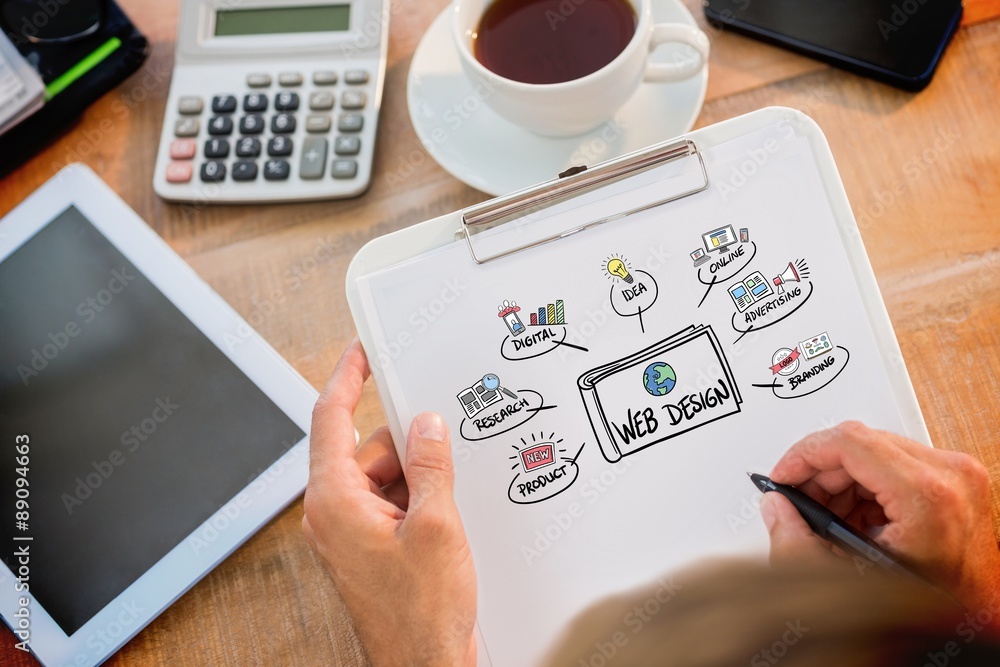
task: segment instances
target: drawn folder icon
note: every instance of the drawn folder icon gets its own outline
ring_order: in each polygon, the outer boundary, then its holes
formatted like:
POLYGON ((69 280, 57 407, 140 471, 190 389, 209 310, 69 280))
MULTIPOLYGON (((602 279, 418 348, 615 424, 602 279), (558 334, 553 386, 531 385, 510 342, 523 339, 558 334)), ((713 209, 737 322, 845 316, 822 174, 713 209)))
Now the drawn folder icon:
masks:
POLYGON ((739 413, 742 399, 728 363, 711 325, 690 326, 644 349, 586 372, 577 381, 590 422, 603 456, 610 462, 733 414, 739 413))

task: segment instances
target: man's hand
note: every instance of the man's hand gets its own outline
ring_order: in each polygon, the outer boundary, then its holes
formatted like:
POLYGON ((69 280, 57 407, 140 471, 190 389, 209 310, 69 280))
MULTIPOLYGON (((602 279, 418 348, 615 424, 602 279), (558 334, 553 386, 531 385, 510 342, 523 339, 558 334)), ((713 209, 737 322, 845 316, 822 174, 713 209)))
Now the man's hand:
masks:
MULTIPOLYGON (((991 522, 990 481, 986 469, 973 457, 959 453, 933 449, 892 433, 874 430, 856 422, 850 422, 813 434, 794 445, 778 462, 769 476, 777 483, 793 485, 825 505, 862 533, 877 534, 875 540, 963 602, 973 614, 980 609, 990 609, 995 619, 1000 619, 1000 555, 991 522)), ((801 560, 805 554, 826 554, 831 545, 816 537, 788 500, 776 493, 767 493, 761 503, 761 512, 771 536, 771 561, 801 560)))
POLYGON ((303 531, 331 575, 351 615, 373 666, 476 665, 476 648, 473 632, 476 616, 476 575, 469 547, 453 498, 453 468, 448 428, 440 416, 428 412, 415 417, 407 439, 405 474, 387 428, 378 429, 356 452, 353 416, 370 370, 363 350, 356 339, 343 355, 314 410, 311 438, 310 476, 304 503, 303 531))

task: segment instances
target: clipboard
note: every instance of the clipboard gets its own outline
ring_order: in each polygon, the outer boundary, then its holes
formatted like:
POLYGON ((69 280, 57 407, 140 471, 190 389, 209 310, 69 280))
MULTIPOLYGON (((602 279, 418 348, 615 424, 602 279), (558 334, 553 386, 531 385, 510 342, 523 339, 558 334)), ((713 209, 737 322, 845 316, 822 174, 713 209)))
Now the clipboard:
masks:
POLYGON ((565 623, 592 602, 706 555, 766 554, 767 533, 739 513, 748 496, 735 481, 751 464, 766 470, 796 438, 854 416, 930 445, 930 439, 829 146, 815 121, 793 109, 772 106, 600 164, 574 167, 552 180, 373 240, 360 250, 347 271, 347 296, 400 456, 410 419, 421 410, 439 411, 449 423, 456 460, 456 496, 480 575, 480 665, 538 664, 565 623), (681 465, 719 486, 698 521, 667 513, 663 530, 695 530, 697 537, 678 547, 644 531, 634 509, 679 503, 695 489, 651 492, 656 470, 681 465), (581 515, 555 540, 547 539, 556 516, 567 516, 576 501, 581 515), (527 284, 537 286, 536 302, 500 299, 503 292, 525 292, 527 284), (614 568, 616 549, 631 549, 628 572, 614 568), (514 600, 536 594, 537 619, 514 600), (631 481, 597 492, 601 475, 631 481), (732 515, 741 526, 724 525, 732 515))

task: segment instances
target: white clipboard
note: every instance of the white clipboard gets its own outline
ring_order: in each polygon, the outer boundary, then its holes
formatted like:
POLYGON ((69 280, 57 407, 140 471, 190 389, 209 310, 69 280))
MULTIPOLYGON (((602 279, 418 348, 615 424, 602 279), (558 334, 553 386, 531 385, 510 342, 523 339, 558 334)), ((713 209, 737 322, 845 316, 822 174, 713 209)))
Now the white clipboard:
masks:
MULTIPOLYGON (((748 482, 733 490, 748 465, 767 470, 795 437, 859 413, 866 421, 930 445, 930 439, 828 143, 816 123, 798 110, 772 106, 602 164, 568 170, 560 178, 377 238, 360 250, 347 270, 347 298, 400 456, 411 418, 425 409, 441 412, 451 428, 456 456, 456 495, 480 574, 480 665, 537 664, 566 621, 601 596, 654 579, 654 575, 707 555, 762 554, 768 540, 761 524, 727 530, 717 523, 753 494, 748 482), (703 538, 673 550, 641 530, 625 508, 678 503, 690 489, 661 497, 648 490, 651 470, 680 464, 720 480, 716 503, 696 520, 703 538), (531 563, 531 540, 576 498, 583 508, 573 530, 531 563), (629 479, 594 501, 601 510, 588 512, 587 476, 619 471, 642 460, 629 479), (500 284, 513 293, 537 285, 538 310, 500 300, 500 284), (643 423, 643 409, 625 411, 625 402, 662 401, 660 417, 643 423), (498 458, 511 459, 515 476, 501 497, 498 458), (627 573, 610 566, 616 548, 634 548, 627 573), (570 432, 572 443, 538 447, 537 439, 556 441, 559 429, 570 432), (653 239, 662 249, 646 262, 634 261, 653 239), (524 411, 518 417, 514 399, 497 395, 510 381, 524 411), (528 594, 539 618, 513 602, 528 594), (493 370, 509 380, 498 388, 482 372, 493 370), (760 433, 746 445, 733 442, 738 433, 760 433), (674 387, 690 390, 689 401, 675 401, 674 387), (712 370, 695 383, 693 363, 712 370), (597 288, 598 254, 607 281, 597 288), (563 476, 542 475, 562 461, 563 476), (522 389, 533 382, 545 386, 544 392, 522 389), (808 257, 793 252, 814 243, 808 257), (421 300, 441 287, 440 299, 421 300), (497 427, 497 417, 515 424, 497 427), (524 275, 538 271, 534 284, 524 275)), ((690 529, 685 519, 669 514, 661 523, 664 531, 690 529)))

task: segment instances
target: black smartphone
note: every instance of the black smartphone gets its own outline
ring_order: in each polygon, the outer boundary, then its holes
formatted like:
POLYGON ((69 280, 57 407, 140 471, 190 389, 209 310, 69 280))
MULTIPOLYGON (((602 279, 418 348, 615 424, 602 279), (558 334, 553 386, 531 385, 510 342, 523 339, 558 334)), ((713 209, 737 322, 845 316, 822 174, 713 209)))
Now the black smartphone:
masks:
POLYGON ((963 10, 961 0, 705 0, 705 15, 714 26, 739 32, 818 59, 838 67, 911 91, 921 90, 929 83, 947 44, 958 27, 963 10))

